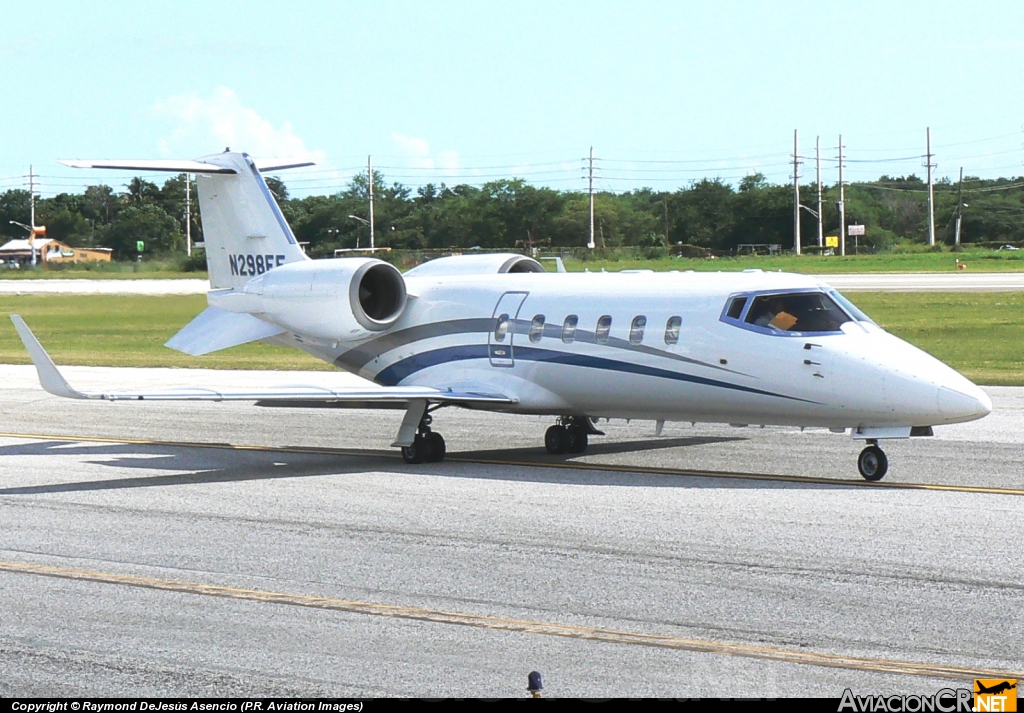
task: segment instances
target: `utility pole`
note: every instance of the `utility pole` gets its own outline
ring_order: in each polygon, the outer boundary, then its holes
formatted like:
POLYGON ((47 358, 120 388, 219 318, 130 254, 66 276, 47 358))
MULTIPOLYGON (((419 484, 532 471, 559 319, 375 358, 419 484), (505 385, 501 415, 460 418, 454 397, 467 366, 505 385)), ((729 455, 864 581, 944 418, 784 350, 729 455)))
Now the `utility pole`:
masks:
POLYGON ((191 226, 190 179, 190 174, 186 172, 186 209, 185 213, 186 229, 186 255, 191 256, 192 245, 191 238, 191 226))
POLYGON ((798 130, 794 129, 793 173, 794 189, 794 252, 797 256, 801 254, 800 223, 800 205, 799 178, 798 135, 798 130))
POLYGON ((819 250, 824 247, 823 237, 822 202, 821 155, 820 140, 820 135, 816 139, 816 170, 817 192, 817 241, 819 250))
POLYGON ((589 232, 588 249, 592 249, 595 247, 594 236, 594 197, 593 184, 594 162, 594 155, 593 148, 591 145, 589 156, 588 186, 589 198, 589 232))
POLYGON ((374 180, 373 177, 372 163, 371 156, 368 156, 368 179, 369 201, 369 218, 370 240, 370 249, 372 253, 375 249, 374 234, 373 187, 374 180))
POLYGON ((30 228, 29 245, 31 253, 31 264, 34 268, 36 264, 36 252, 34 244, 35 240, 36 229, 35 220, 35 188, 33 167, 30 165, 29 179, 30 195, 30 228))
POLYGON ((929 223, 928 244, 932 247, 935 243, 934 202, 933 199, 933 181, 932 170, 935 166, 932 161, 932 156, 930 145, 930 126, 926 130, 927 153, 926 156, 929 212, 929 223))
POLYGON ((841 134, 839 136, 839 144, 838 148, 839 164, 839 193, 840 195, 838 203, 840 230, 840 255, 845 257, 846 237, 845 214, 845 196, 843 176, 843 146, 841 134))
POLYGON ((963 206, 962 197, 963 167, 960 167, 960 174, 958 192, 957 211, 955 229, 955 246, 960 247, 962 210, 963 206))
POLYGON ((665 242, 666 248, 670 248, 669 233, 669 219, 667 201, 667 194, 663 199, 664 220, 665 238, 665 242))

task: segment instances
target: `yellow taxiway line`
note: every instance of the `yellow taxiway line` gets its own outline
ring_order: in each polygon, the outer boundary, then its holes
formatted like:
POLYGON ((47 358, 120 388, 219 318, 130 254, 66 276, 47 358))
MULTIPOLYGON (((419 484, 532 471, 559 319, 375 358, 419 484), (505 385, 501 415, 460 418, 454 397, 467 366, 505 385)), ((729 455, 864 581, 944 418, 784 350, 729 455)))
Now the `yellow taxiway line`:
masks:
MULTIPOLYGON (((508 460, 476 457, 469 455, 448 454, 444 459, 448 462, 501 466, 630 473, 686 477, 765 481, 826 485, 842 487, 858 487, 1024 496, 1024 489, 885 481, 869 482, 862 479, 849 479, 771 474, 633 466, 579 461, 508 460)), ((397 452, 362 449, 346 449, 294 446, 260 446, 205 442, 188 442, 49 434, 0 433, 0 438, 126 444, 161 447, 203 448, 276 453, 397 458, 397 452)))
POLYGON ((1024 673, 968 668, 925 663, 828 654, 764 646, 747 645, 572 625, 340 599, 302 594, 277 592, 67 568, 30 563, 0 561, 0 571, 183 593, 239 600, 322 609, 349 613, 586 640, 608 643, 690 651, 827 667, 963 680, 979 678, 1024 678, 1024 673))

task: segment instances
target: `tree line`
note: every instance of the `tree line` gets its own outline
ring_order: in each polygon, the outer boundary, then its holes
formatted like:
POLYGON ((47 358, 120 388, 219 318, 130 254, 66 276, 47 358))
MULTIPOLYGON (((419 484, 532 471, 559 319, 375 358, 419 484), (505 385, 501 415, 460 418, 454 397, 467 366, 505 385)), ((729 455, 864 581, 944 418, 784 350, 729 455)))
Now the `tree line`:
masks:
MULTIPOLYGON (((479 186, 428 184, 414 190, 374 172, 375 244, 411 250, 551 248, 583 247, 589 235, 589 199, 586 194, 534 186, 519 178, 496 180, 479 186)), ((667 250, 727 253, 744 244, 776 244, 787 250, 793 245, 793 187, 769 183, 761 173, 746 176, 735 187, 719 179, 701 179, 672 192, 643 188, 622 193, 597 193, 594 208, 595 242, 599 248, 635 247, 655 252, 667 250)), ((36 224, 47 225, 47 236, 77 247, 110 247, 116 259, 134 259, 138 240, 146 241, 146 255, 165 256, 183 253, 186 220, 191 220, 193 240, 203 240, 194 183, 190 216, 186 216, 185 175, 168 178, 161 186, 137 177, 119 191, 107 185, 90 186, 79 194, 65 193, 36 201, 36 224)), ((866 234, 859 242, 867 249, 884 250, 902 242, 926 242, 928 229, 927 185, 912 175, 849 185, 845 191, 846 224, 863 224, 866 234)), ((363 172, 337 194, 290 198, 286 184, 272 176, 266 180, 297 237, 314 257, 331 256, 336 248, 368 247, 369 226, 351 216, 367 217, 368 179, 363 172)), ((1024 243, 1024 179, 968 179, 962 202, 962 241, 966 243, 1024 243)), ((935 185, 936 239, 951 244, 959 194, 956 185, 946 180, 935 185)), ((24 231, 8 221, 29 222, 29 193, 15 188, 0 194, 0 236, 25 237, 24 231)), ((838 234, 838 186, 823 187, 824 234, 838 234)), ((800 211, 803 246, 816 245, 817 219, 808 211, 800 211)), ((815 209, 816 185, 802 186, 802 203, 815 209)))

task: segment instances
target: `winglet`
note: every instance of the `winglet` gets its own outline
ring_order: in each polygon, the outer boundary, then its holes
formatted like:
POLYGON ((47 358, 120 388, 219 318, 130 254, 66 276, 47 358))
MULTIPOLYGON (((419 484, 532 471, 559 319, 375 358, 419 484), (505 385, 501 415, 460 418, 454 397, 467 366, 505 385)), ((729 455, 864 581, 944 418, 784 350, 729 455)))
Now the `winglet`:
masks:
POLYGON ((40 343, 19 315, 11 314, 11 319, 37 371, 41 385, 45 391, 57 396, 80 399, 88 399, 88 396, 72 388, 61 374, 54 363, 40 343))

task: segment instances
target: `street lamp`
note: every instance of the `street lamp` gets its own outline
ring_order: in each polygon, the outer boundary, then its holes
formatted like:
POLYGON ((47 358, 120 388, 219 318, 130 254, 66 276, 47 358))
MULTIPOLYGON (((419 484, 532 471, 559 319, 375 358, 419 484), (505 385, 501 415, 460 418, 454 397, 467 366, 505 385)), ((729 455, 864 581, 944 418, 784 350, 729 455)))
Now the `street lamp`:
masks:
MULTIPOLYGON (((350 214, 347 217, 358 221, 370 227, 372 232, 372 227, 371 223, 367 220, 358 216, 350 214)), ((359 238, 357 232, 356 245, 356 249, 359 249, 359 238)))
POLYGON ((10 220, 9 223, 23 228, 27 230, 29 234, 29 244, 31 252, 31 266, 36 266, 36 254, 34 245, 35 229, 32 227, 14 220, 10 220))

